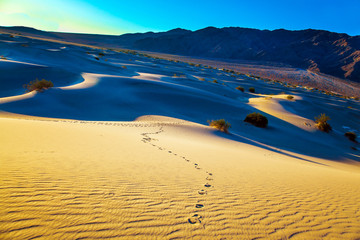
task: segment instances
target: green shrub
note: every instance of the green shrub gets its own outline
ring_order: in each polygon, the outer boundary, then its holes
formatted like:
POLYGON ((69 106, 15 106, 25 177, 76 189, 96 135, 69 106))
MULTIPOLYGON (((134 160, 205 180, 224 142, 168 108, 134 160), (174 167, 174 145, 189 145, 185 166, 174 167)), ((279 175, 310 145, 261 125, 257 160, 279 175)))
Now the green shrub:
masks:
POLYGON ((255 93, 255 88, 254 87, 250 87, 249 90, 249 92, 254 93, 255 93))
POLYGON ((244 88, 240 86, 236 87, 237 90, 244 92, 244 88))
POLYGON ((228 133, 228 130, 231 126, 231 124, 227 122, 223 119, 218 119, 220 120, 216 120, 208 121, 208 122, 210 126, 216 128, 221 131, 227 133, 228 133))
POLYGON ((268 123, 268 119, 264 116, 262 114, 254 112, 255 113, 248 114, 245 119, 244 121, 252 124, 257 127, 259 127, 263 128, 267 127, 268 123))
POLYGON ((44 79, 40 80, 36 79, 35 81, 31 81, 29 84, 25 84, 24 87, 26 90, 26 92, 30 92, 34 91, 43 92, 45 90, 50 88, 54 86, 52 82, 44 79))
POLYGON ((289 96, 288 94, 287 99, 290 100, 294 99, 294 96, 290 95, 289 96))
POLYGON ((315 118, 316 125, 319 130, 323 131, 328 133, 328 132, 332 130, 332 127, 326 122, 330 120, 330 117, 325 115, 325 114, 322 113, 322 114, 316 117, 315 118))
POLYGON ((350 141, 357 142, 356 139, 357 137, 356 133, 352 132, 347 132, 344 134, 350 141))

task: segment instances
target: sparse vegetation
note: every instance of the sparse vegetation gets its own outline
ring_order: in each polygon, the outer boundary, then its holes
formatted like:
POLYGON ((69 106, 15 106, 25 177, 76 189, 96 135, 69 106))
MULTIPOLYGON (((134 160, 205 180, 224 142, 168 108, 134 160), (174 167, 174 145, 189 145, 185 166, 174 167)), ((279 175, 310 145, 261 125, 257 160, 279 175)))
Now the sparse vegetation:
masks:
POLYGON ((255 88, 254 87, 250 87, 249 90, 249 92, 254 93, 255 93, 255 88))
POLYGON ((328 122, 326 122, 330 120, 330 117, 322 113, 322 114, 316 117, 315 118, 316 125, 319 130, 322 131, 327 132, 327 133, 331 131, 332 129, 332 128, 328 122))
POLYGON ((289 96, 288 94, 287 99, 290 100, 294 99, 294 96, 290 95, 289 96))
POLYGON ((259 113, 253 112, 255 113, 248 114, 245 119, 244 121, 250 123, 255 126, 258 127, 264 128, 267 127, 268 123, 268 119, 266 117, 259 113))
POLYGON ((244 92, 244 88, 240 86, 239 86, 237 87, 236 88, 236 89, 242 92, 244 92))
POLYGON ((356 139, 357 137, 356 133, 352 132, 347 132, 344 134, 350 141, 357 142, 356 139))
POLYGON ((216 120, 208 121, 208 122, 210 126, 216 128, 221 131, 227 133, 228 133, 228 130, 231 126, 231 124, 227 122, 223 119, 218 119, 220 120, 216 120))
POLYGON ((43 92, 45 90, 50 88, 54 86, 52 82, 44 79, 40 80, 36 79, 37 80, 32 81, 28 84, 25 84, 24 87, 26 90, 26 92, 30 92, 34 91, 43 92))

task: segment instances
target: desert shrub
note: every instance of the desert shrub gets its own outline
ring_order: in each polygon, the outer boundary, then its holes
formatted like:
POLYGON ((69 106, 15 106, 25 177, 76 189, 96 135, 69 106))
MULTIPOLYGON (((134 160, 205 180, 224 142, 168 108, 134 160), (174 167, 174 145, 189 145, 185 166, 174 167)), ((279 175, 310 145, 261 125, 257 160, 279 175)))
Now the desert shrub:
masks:
POLYGON ((101 52, 97 55, 99 55, 101 57, 105 56, 105 54, 101 52))
POLYGON ((266 117, 259 113, 254 112, 247 115, 244 121, 250 123, 255 126, 258 127, 264 128, 267 127, 268 123, 268 119, 266 117))
POLYGON ((208 122, 210 126, 216 128, 221 131, 227 133, 228 133, 228 130, 231 126, 231 124, 227 122, 223 119, 218 119, 220 120, 216 120, 208 121, 208 122))
POLYGON ((237 90, 244 92, 244 88, 240 86, 236 87, 237 90))
POLYGON ((44 79, 40 80, 36 79, 37 80, 31 81, 29 84, 25 84, 24 87, 26 90, 26 92, 31 92, 35 90, 35 91, 42 92, 45 90, 54 86, 52 82, 44 79))
POLYGON ((96 60, 101 60, 97 57, 95 57, 96 60))
POLYGON ((122 66, 123 69, 127 69, 127 67, 126 66, 122 66))
POLYGON ((315 118, 316 125, 319 130, 326 132, 328 132, 332 130, 332 128, 329 123, 326 122, 330 120, 330 117, 322 113, 322 114, 316 117, 315 118))
POLYGON ((290 95, 289 96, 288 94, 287 99, 290 100, 294 99, 294 96, 290 95))
POLYGON ((250 87, 249 90, 249 92, 254 93, 255 93, 255 88, 254 87, 250 87))
POLYGON ((211 81, 214 83, 218 83, 218 81, 216 80, 211 81))
POLYGON ((1 54, 0 59, 4 60, 8 59, 2 55, 1 54))
POLYGON ((203 81, 205 81, 205 78, 198 78, 198 80, 203 81))
POLYGON ((357 135, 355 134, 357 133, 351 132, 346 132, 344 135, 351 141, 356 142, 357 135))

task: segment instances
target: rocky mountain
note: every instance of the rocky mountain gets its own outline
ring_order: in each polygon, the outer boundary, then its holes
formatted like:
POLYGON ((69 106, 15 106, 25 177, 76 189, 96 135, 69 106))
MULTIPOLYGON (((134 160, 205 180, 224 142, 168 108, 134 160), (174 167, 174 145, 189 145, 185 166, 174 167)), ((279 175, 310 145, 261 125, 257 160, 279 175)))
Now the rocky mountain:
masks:
POLYGON ((272 31, 233 27, 227 28, 220 28, 210 27, 196 31, 190 31, 178 29, 172 30, 168 32, 159 34, 150 33, 138 34, 126 34, 119 37, 118 42, 123 47, 135 49, 183 55, 205 57, 270 62, 288 64, 297 67, 311 70, 311 71, 324 73, 358 82, 360 82, 360 36, 351 36, 344 34, 312 29, 297 31, 290 31, 282 29, 272 31))
POLYGON ((321 30, 310 29, 297 31, 292 31, 281 29, 270 31, 236 27, 220 28, 209 27, 195 31, 191 31, 177 28, 166 32, 153 33, 153 32, 144 33, 126 34, 118 36, 46 32, 22 27, 8 28, 1 28, 3 30, 28 33, 38 36, 42 35, 58 39, 107 47, 115 47, 191 56, 263 62, 279 63, 323 73, 360 83, 360 36, 353 36, 321 30))

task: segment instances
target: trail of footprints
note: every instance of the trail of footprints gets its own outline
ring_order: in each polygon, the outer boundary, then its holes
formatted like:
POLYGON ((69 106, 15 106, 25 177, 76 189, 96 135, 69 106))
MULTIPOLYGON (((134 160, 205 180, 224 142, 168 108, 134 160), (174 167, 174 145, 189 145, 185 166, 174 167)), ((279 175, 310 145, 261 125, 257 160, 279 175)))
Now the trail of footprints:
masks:
MULTIPOLYGON (((196 169, 201 170, 202 170, 198 163, 195 163, 185 157, 164 148, 154 143, 154 142, 158 141, 158 139, 150 137, 149 135, 155 135, 164 132, 163 127, 162 125, 159 130, 157 132, 147 133, 142 133, 143 139, 142 137, 142 142, 149 144, 152 146, 161 150, 167 151, 168 153, 178 157, 184 160, 189 163, 193 164, 196 169)), ((213 187, 209 182, 213 180, 213 174, 209 172, 206 171, 207 175, 206 180, 208 181, 204 184, 202 189, 198 190, 198 194, 204 196, 208 193, 207 189, 209 189, 213 187)), ((187 219, 188 223, 193 224, 201 224, 204 217, 196 213, 187 219)), ((194 206, 195 208, 195 212, 197 212, 197 209, 205 208, 204 204, 198 203, 194 206)), ((205 225, 202 226, 205 228, 205 225)))
MULTIPOLYGON (((149 135, 155 135, 164 132, 163 127, 166 126, 171 126, 182 125, 182 122, 167 122, 157 123, 135 122, 111 122, 87 121, 73 120, 41 119, 34 119, 30 118, 21 120, 25 120, 55 122, 62 122, 78 124, 82 124, 105 125, 111 126, 134 127, 161 127, 157 132, 144 133, 140 134, 143 135, 142 142, 149 144, 154 147, 159 148, 157 149, 166 151, 166 149, 160 146, 152 143, 158 141, 158 139, 149 137, 149 135)), ((198 194, 203 196, 207 195, 207 189, 213 187, 209 182, 213 180, 213 174, 206 171, 207 175, 206 179, 207 181, 204 185, 202 189, 198 190, 198 194)), ((204 217, 196 213, 187 219, 190 224, 201 224, 204 217)), ((193 164, 196 169, 202 170, 198 163, 193 162, 185 157, 173 152, 173 151, 168 150, 168 153, 178 157, 182 159, 191 164, 193 164)), ((205 207, 204 204, 198 203, 194 205, 195 209, 195 213, 197 210, 205 207)), ((205 225, 202 226, 205 228, 205 225)))

